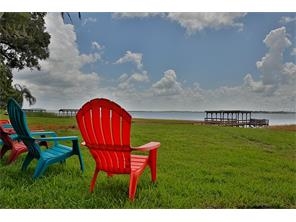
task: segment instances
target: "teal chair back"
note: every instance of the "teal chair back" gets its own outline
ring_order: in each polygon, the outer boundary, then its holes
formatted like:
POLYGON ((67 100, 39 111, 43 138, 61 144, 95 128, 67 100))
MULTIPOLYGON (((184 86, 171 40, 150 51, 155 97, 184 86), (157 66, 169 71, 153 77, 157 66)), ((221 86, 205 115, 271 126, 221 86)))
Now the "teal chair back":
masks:
POLYGON ((20 107, 17 102, 13 99, 9 99, 7 107, 8 112, 11 124, 18 135, 19 139, 21 139, 27 147, 28 151, 32 157, 39 159, 40 157, 41 150, 38 144, 39 143, 35 143, 35 139, 32 137, 27 125, 25 113, 24 112, 20 107))

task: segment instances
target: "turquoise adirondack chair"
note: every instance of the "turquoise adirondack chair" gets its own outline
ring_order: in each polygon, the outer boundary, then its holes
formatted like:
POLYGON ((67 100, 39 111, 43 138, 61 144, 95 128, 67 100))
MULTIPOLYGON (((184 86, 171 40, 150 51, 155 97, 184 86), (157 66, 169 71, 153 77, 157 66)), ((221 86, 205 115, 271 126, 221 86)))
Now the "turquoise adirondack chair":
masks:
POLYGON ((26 117, 23 111, 14 99, 9 99, 7 107, 8 112, 11 124, 18 136, 28 148, 28 152, 26 157, 22 165, 22 170, 26 170, 28 166, 33 159, 37 159, 38 160, 36 168, 34 173, 33 178, 37 178, 42 175, 48 166, 55 163, 60 162, 64 162, 65 160, 73 155, 77 155, 79 159, 80 164, 80 168, 83 173, 84 165, 78 142, 78 136, 54 137, 34 138, 27 126, 26 117), (44 151, 40 149, 38 143, 43 141, 53 142, 53 145, 44 151), (72 141, 72 148, 65 145, 60 144, 59 141, 72 141))

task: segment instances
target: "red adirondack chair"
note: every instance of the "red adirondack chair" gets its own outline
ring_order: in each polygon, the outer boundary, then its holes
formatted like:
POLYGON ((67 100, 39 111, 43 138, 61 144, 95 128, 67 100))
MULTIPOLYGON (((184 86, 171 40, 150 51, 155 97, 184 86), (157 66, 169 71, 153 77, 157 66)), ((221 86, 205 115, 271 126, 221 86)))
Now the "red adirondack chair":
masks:
MULTIPOLYGON (((9 156, 7 160, 7 164, 10 164, 17 159, 19 155, 27 151, 27 148, 25 144, 17 139, 17 134, 16 136, 15 131, 11 125, 9 120, 0 120, 0 145, 3 145, 0 149, 0 158, 1 160, 6 153, 6 152, 10 150, 11 151, 9 156)), ((31 133, 34 135, 44 137, 48 134, 56 134, 53 132, 46 132, 42 130, 36 130, 31 133)), ((39 146, 44 146, 48 149, 48 145, 46 141, 43 141, 39 142, 39 146)))
POLYGON ((9 137, 10 133, 5 130, 5 128, 0 125, 0 138, 2 141, 3 145, 0 151, 0 158, 2 158, 8 150, 11 150, 10 154, 7 160, 7 164, 9 164, 16 160, 19 155, 27 151, 27 148, 23 142, 20 142, 9 137))
POLYGON ((97 176, 100 170, 106 172, 109 177, 115 174, 130 174, 129 189, 129 196, 130 200, 134 200, 137 186, 138 179, 146 167, 149 166, 151 171, 152 182, 156 182, 156 175, 157 149, 161 144, 158 142, 151 142, 139 147, 131 147, 130 143, 131 115, 116 103, 107 99, 101 98, 97 98, 85 103, 78 112, 76 116, 77 122, 83 138, 84 140, 83 145, 87 146, 96 163, 96 167, 94 173, 90 186, 90 192, 93 191, 97 176), (149 155, 135 155, 130 153, 134 150, 141 151, 149 151, 149 155))

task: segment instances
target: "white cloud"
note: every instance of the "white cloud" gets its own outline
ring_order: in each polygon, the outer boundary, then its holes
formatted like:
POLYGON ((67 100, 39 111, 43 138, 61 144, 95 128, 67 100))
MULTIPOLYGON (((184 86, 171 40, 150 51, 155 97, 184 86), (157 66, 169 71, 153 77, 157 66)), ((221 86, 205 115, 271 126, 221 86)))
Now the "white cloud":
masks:
POLYGON ((251 91, 255 92, 262 93, 266 92, 268 94, 272 93, 275 89, 274 85, 270 84, 263 84, 263 82, 261 81, 254 81, 254 80, 251 74, 248 74, 244 77, 243 82, 244 80, 244 85, 242 85, 251 91))
POLYGON ((243 28, 243 23, 236 21, 238 20, 246 15, 246 13, 230 13, 224 12, 218 13, 214 12, 202 13, 189 13, 180 12, 178 13, 168 13, 167 18, 178 23, 183 27, 185 28, 188 34, 192 34, 198 31, 208 28, 221 29, 221 28, 230 27, 238 28, 238 30, 242 30, 243 28))
POLYGON ((285 27, 282 27, 271 31, 266 37, 263 41, 266 45, 268 47, 273 51, 281 51, 277 53, 282 53, 283 50, 291 45, 291 43, 287 36, 286 29, 285 27))
POLYGON ((181 83, 178 83, 176 74, 174 70, 171 69, 166 71, 165 70, 163 78, 161 79, 157 82, 152 85, 153 92, 157 95, 160 96, 169 96, 179 94, 182 92, 182 88, 181 83))
POLYGON ((137 84, 145 82, 149 82, 149 78, 147 72, 145 71, 142 73, 135 73, 129 76, 129 75, 125 73, 120 76, 119 79, 119 86, 118 84, 119 89, 123 90, 127 90, 128 89, 129 91, 134 89, 135 84, 137 84))
POLYGON ((92 43, 92 48, 95 49, 99 50, 99 51, 105 48, 103 47, 105 46, 100 45, 98 42, 94 41, 92 43))
POLYGON ((285 84, 291 84, 295 85, 295 63, 283 63, 283 52, 292 45, 286 32, 286 27, 281 27, 270 32, 263 41, 268 48, 268 52, 262 58, 260 61, 257 61, 256 65, 258 69, 261 74, 261 80, 257 81, 253 80, 252 74, 247 74, 244 79, 244 85, 254 92, 259 92, 264 93, 270 95, 274 94, 276 90, 280 87, 285 84))
POLYGON ((112 14, 112 18, 116 19, 129 18, 144 18, 153 16, 164 15, 165 13, 149 12, 117 12, 112 14))
POLYGON ((296 56, 296 48, 293 48, 291 54, 292 56, 296 56))
MULTIPOLYGON (((162 78, 151 85, 151 88, 135 89, 133 84, 129 84, 132 78, 127 74, 123 74, 120 78, 120 87, 118 87, 114 96, 116 100, 121 102, 127 109, 134 110, 190 110, 225 109, 265 110, 274 110, 295 111, 295 100, 296 88, 291 84, 282 85, 271 96, 267 93, 274 85, 263 85, 261 81, 254 81, 251 75, 249 73, 244 79, 244 84, 232 87, 222 86, 215 89, 202 89, 198 83, 190 84, 186 86, 181 84, 177 79, 177 73, 171 69, 164 72, 162 78)), ((295 65, 289 63, 289 66, 293 66, 293 70, 295 69, 295 65)), ((286 68, 291 71, 291 67, 286 68)))
POLYGON ((95 18, 89 17, 85 19, 84 20, 82 24, 82 25, 86 25, 88 23, 93 22, 93 23, 97 21, 97 19, 95 18))
POLYGON ((283 64, 282 75, 282 83, 287 84, 294 84, 296 88, 296 64, 291 62, 290 62, 283 64))
POLYGON ((150 82, 149 77, 146 71, 141 72, 143 73, 134 73, 130 75, 129 75, 125 73, 121 75, 118 79, 118 85, 117 87, 112 89, 112 96, 114 96, 114 99, 122 102, 126 107, 126 109, 135 109, 133 108, 139 109, 139 108, 143 102, 145 103, 147 95, 147 91, 144 89, 145 85, 145 83, 150 82))
POLYGON ((80 101, 93 96, 98 93, 100 78, 98 74, 93 72, 89 73, 84 73, 80 70, 84 65, 93 63, 100 59, 100 55, 98 53, 88 54, 80 54, 76 42, 76 36, 73 25, 69 24, 64 24, 62 19, 59 13, 48 13, 45 18, 46 26, 46 30, 51 34, 51 41, 49 46, 50 56, 47 60, 40 62, 41 67, 41 71, 37 71, 23 70, 24 71, 14 73, 14 82, 26 85, 37 99, 36 106, 40 106, 47 108, 55 109, 65 107, 74 108, 80 105, 80 101))
POLYGON ((189 35, 207 28, 219 29, 227 27, 233 27, 239 30, 243 30, 243 23, 238 21, 248 13, 220 12, 181 12, 159 13, 151 13, 147 12, 141 13, 135 13, 114 13, 112 16, 117 19, 128 18, 144 18, 152 16, 159 16, 165 19, 171 20, 171 21, 176 22, 181 26, 186 29, 187 34, 189 35))
POLYGON ((144 56, 140 53, 134 53, 130 51, 126 51, 126 54, 122 57, 118 59, 115 63, 116 64, 122 64, 124 63, 131 62, 135 64, 136 64, 136 65, 139 70, 142 69, 143 66, 142 61, 142 56, 144 56))
POLYGON ((292 17, 285 16, 281 17, 280 22, 280 24, 284 24, 283 25, 293 22, 296 22, 296 17, 292 17))
MULTIPOLYGON (((143 69, 143 54, 128 51, 114 63, 119 64, 130 62, 136 65, 137 70, 130 73, 123 74, 117 79, 116 86, 101 84, 100 74, 94 72, 86 73, 81 70, 84 65, 93 63, 98 61, 104 47, 97 42, 92 42, 93 53, 87 54, 81 54, 78 49, 76 41, 76 35, 72 24, 65 25, 58 14, 49 13, 46 18, 47 31, 51 34, 50 57, 41 63, 42 72, 25 70, 14 74, 15 82, 26 85, 38 99, 35 106, 48 109, 69 108, 79 108, 85 101, 94 97, 107 97, 119 102, 125 109, 160 110, 194 110, 219 109, 279 110, 295 111, 296 79, 296 65, 292 62, 284 62, 283 52, 292 46, 284 27, 272 30, 262 42, 267 46, 267 52, 256 64, 261 78, 256 80, 253 74, 246 74, 241 85, 233 87, 223 86, 213 90, 204 89, 197 83, 186 83, 182 77, 182 73, 177 73, 172 69, 166 70, 158 80, 151 83, 148 72, 143 69)), ((227 27, 241 27, 236 21, 241 16, 233 17, 233 23, 221 22, 215 25, 215 20, 205 19, 200 26, 196 25, 197 18, 192 18, 191 24, 189 18, 185 18, 180 15, 175 14, 175 18, 184 21, 184 28, 191 33, 208 27, 212 28, 227 27)), ((292 52, 296 53, 294 48, 292 52)))

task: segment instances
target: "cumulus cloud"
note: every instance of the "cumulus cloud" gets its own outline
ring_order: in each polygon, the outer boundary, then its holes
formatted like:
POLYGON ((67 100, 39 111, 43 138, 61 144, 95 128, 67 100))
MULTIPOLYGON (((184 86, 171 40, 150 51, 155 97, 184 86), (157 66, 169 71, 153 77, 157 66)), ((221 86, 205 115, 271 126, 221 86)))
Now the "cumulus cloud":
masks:
POLYGON ((149 12, 117 12, 112 14, 112 18, 116 19, 129 18, 143 18, 148 17, 161 15, 165 15, 165 13, 149 12))
POLYGON ((26 85, 37 99, 36 106, 40 106, 55 109, 63 107, 77 107, 77 98, 87 98, 92 96, 96 93, 100 82, 100 78, 98 74, 94 72, 88 73, 82 73, 81 68, 87 64, 93 63, 100 59, 100 55, 98 53, 88 54, 80 54, 76 41, 76 36, 73 25, 69 24, 64 24, 61 16, 57 13, 48 13, 46 17, 45 16, 46 29, 51 35, 51 41, 49 46, 50 56, 47 60, 41 62, 41 72, 37 71, 23 70, 24 71, 14 73, 14 82, 20 83, 26 85))
POLYGON ((296 56, 296 48, 293 48, 291 54, 292 56, 296 56))
POLYGON ((142 72, 144 73, 135 73, 129 76, 129 75, 125 73, 120 76, 119 79, 119 84, 118 86, 120 90, 126 90, 130 91, 131 89, 133 92, 135 84, 137 84, 145 82, 149 82, 149 78, 147 72, 142 72))
POLYGON ((285 16, 281 17, 280 22, 280 24, 284 24, 283 25, 293 22, 296 22, 296 17, 292 17, 285 16))
POLYGON ((187 34, 193 34, 204 29, 208 28, 219 29, 227 27, 231 27, 236 28, 239 30, 243 30, 243 23, 238 21, 248 13, 238 13, 230 12, 232 13, 224 12, 181 12, 159 13, 151 13, 147 12, 143 13, 135 13, 131 12, 129 13, 114 13, 113 18, 121 19, 124 18, 144 18, 152 16, 159 16, 163 18, 171 21, 176 22, 181 26, 186 29, 187 34))
MULTIPOLYGON (((49 48, 51 57, 41 63, 42 72, 26 70, 14 73, 15 82, 26 85, 37 99, 36 106, 49 109, 68 108, 78 108, 87 100, 94 97, 107 97, 118 102, 127 109, 158 110, 194 110, 219 109, 280 110, 295 111, 296 77, 296 67, 295 62, 285 62, 283 53, 293 45, 284 27, 270 31, 263 41, 267 48, 267 52, 256 64, 260 78, 256 79, 252 73, 246 74, 241 84, 233 87, 224 86, 214 89, 204 89, 197 83, 187 83, 182 78, 182 73, 178 73, 172 69, 168 69, 156 80, 151 82, 147 71, 143 70, 143 54, 128 51, 120 58, 116 60, 115 64, 132 63, 138 68, 130 73, 124 73, 115 81, 116 85, 101 84, 102 80, 97 72, 82 72, 84 66, 101 60, 101 56, 104 46, 95 41, 91 43, 93 53, 87 54, 81 54, 78 49, 76 41, 76 36, 73 25, 64 23, 58 14, 49 13, 46 17, 46 27, 52 38, 49 48)), ((208 28, 234 27, 239 29, 243 26, 238 21, 245 14, 233 14, 231 18, 223 20, 215 22, 215 19, 209 17, 201 19, 204 15, 197 19, 199 13, 183 13, 189 17, 185 17, 178 13, 173 14, 165 13, 166 18, 178 23, 190 33, 208 28)), ((142 16, 152 16, 147 13, 142 16)), ((295 48, 290 50, 295 54, 295 48)))
POLYGON ((118 59, 115 63, 116 64, 121 64, 131 62, 135 64, 136 64, 136 65, 138 69, 142 69, 143 66, 142 61, 142 56, 144 56, 140 53, 134 53, 130 51, 126 51, 126 54, 122 57, 118 59))
POLYGON ((251 74, 247 74, 244 78, 243 80, 244 82, 243 86, 251 91, 260 93, 264 93, 268 94, 272 93, 275 89, 275 86, 272 84, 263 84, 263 82, 261 81, 255 81, 252 76, 251 74))
POLYGON ((268 47, 268 52, 263 56, 261 60, 257 61, 256 64, 257 68, 261 74, 261 78, 258 82, 254 80, 251 74, 247 74, 244 79, 244 85, 252 91, 264 93, 268 95, 274 94, 276 90, 286 84, 290 84, 295 85, 295 78, 296 74, 295 69, 295 64, 290 62, 291 63, 283 63, 283 54, 285 50, 291 46, 291 42, 288 38, 288 35, 285 27, 281 27, 270 32, 262 42, 268 47))
POLYGON ((95 18, 89 17, 85 19, 84 20, 82 24, 82 25, 86 25, 88 23, 94 22, 93 23, 97 21, 97 19, 95 18))
POLYGON ((94 41, 92 43, 92 48, 97 50, 101 50, 104 49, 104 46, 100 45, 98 42, 94 41))
POLYGON ((121 101, 124 101, 128 108, 132 109, 136 109, 140 107, 144 110, 195 110, 218 109, 235 109, 258 110, 274 110, 295 111, 296 97, 295 99, 296 89, 296 64, 292 62, 284 62, 283 53, 292 45, 284 26, 268 33, 263 41, 267 48, 267 52, 256 64, 258 71, 261 75, 260 80, 255 80, 252 74, 246 74, 242 80, 243 84, 231 87, 227 86, 222 86, 215 89, 203 89, 198 83, 186 84, 183 80, 178 80, 176 70, 170 69, 165 71, 160 79, 152 84, 150 88, 143 90, 134 90, 128 83, 134 79, 138 79, 126 74, 122 75, 120 79, 122 88, 125 93, 119 93, 115 96, 121 101))
POLYGON ((283 84, 296 84, 296 64, 291 62, 287 62, 289 63, 285 63, 282 68, 282 75, 281 80, 283 84))
POLYGON ((182 88, 181 83, 178 82, 176 74, 174 70, 171 69, 164 72, 164 76, 157 82, 152 85, 153 92, 157 95, 162 96, 169 96, 179 94, 182 92, 182 88))
POLYGON ((187 13, 182 12, 178 13, 168 13, 167 18, 178 23, 183 27, 185 28, 188 34, 191 34, 204 29, 208 28, 219 29, 227 27, 233 27, 239 29, 237 30, 242 30, 243 28, 243 23, 239 22, 238 20, 246 15, 246 13, 229 13, 225 12, 217 13, 213 12, 203 13, 187 13))

